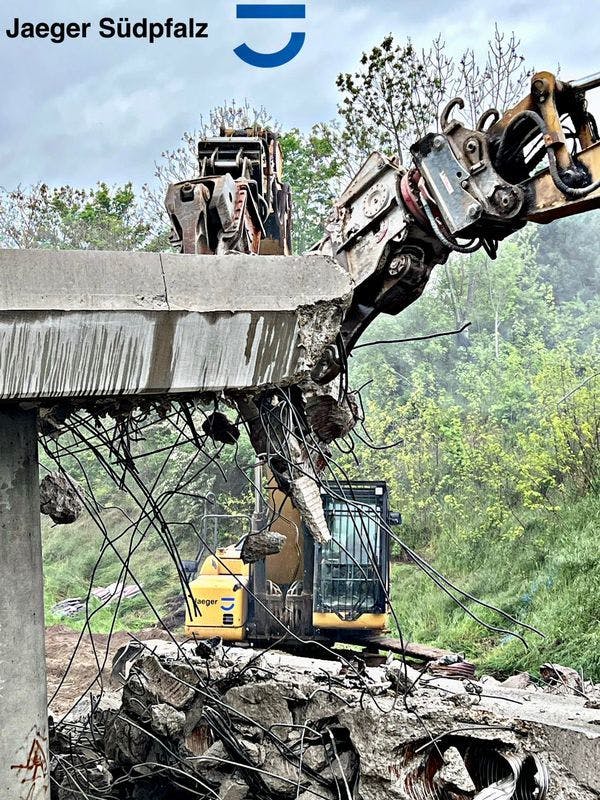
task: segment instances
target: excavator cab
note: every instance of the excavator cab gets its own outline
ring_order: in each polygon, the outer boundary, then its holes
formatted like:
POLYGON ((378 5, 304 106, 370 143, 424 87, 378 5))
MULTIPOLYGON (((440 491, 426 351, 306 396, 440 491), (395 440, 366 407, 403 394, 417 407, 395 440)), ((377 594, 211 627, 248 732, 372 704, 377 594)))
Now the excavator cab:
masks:
POLYGON ((315 545, 313 624, 318 631, 341 629, 347 633, 381 629, 387 626, 387 601, 390 553, 388 494, 385 481, 365 481, 329 484, 328 491, 323 494, 324 511, 332 538, 328 543, 315 545))
POLYGON ((243 559, 243 540, 227 547, 219 547, 205 558, 195 579, 191 581, 186 616, 186 634, 204 639, 219 636, 231 642, 250 641, 264 644, 281 639, 355 642, 368 640, 387 628, 390 549, 389 525, 400 522, 399 516, 389 513, 387 485, 382 481, 337 482, 322 485, 322 499, 331 539, 323 544, 316 543, 294 506, 271 480, 267 487, 267 502, 257 497, 254 517, 255 529, 266 521, 270 532, 281 534, 286 539, 280 551, 247 565, 243 559))

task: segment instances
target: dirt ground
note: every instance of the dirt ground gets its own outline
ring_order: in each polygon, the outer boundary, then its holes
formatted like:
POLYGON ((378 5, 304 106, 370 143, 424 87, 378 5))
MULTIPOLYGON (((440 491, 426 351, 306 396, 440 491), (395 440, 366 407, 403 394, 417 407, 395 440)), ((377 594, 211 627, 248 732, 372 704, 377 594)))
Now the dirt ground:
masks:
MULTIPOLYGON (((89 697, 90 693, 97 695, 102 689, 110 686, 110 674, 114 655, 118 648, 132 640, 127 632, 118 632, 109 637, 105 634, 95 634, 92 640, 88 633, 83 635, 59 624, 46 629, 46 659, 48 678, 48 695, 51 712, 55 718, 59 718, 69 711, 83 695, 89 697), (97 678, 102 666, 101 679, 97 678)), ((136 632, 135 637, 141 640, 156 639, 170 639, 170 635, 161 629, 153 628, 136 632)))

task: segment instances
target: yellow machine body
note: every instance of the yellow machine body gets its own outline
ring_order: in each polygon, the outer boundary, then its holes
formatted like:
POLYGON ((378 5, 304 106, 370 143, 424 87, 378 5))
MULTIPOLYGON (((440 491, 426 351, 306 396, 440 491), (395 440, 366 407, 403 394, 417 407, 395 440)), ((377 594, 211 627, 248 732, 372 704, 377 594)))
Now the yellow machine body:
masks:
MULTIPOLYGON (((241 642, 247 640, 267 642, 280 638, 287 628, 300 637, 352 642, 361 640, 371 633, 377 637, 389 628, 389 615, 384 607, 363 612, 354 618, 344 609, 318 608, 314 578, 315 558, 310 535, 304 528, 300 513, 269 475, 265 507, 270 518, 269 530, 284 535, 285 542, 280 552, 265 557, 264 562, 250 565, 242 563, 240 545, 219 548, 203 560, 198 576, 189 584, 196 608, 187 608, 185 634, 204 639, 218 636, 229 642, 241 642)), ((339 553, 330 554, 324 562, 333 569, 325 582, 339 593, 342 587, 355 586, 356 580, 342 560, 337 568, 336 561, 347 547, 339 553)), ((341 522, 340 535, 352 528, 352 512, 347 511, 348 522, 341 522)), ((365 566, 359 565, 356 570, 358 576, 365 571, 365 566)), ((374 536, 372 545, 378 547, 378 537, 374 536)), ((354 551, 357 555, 362 552, 355 543, 354 551)))
POLYGON ((232 547, 218 549, 214 555, 209 555, 202 564, 198 577, 190 582, 190 591, 194 602, 188 599, 185 629, 186 635, 204 639, 218 636, 227 641, 241 641, 245 640, 248 614, 248 602, 249 566, 244 564, 239 556, 239 551, 232 547))
POLYGON ((343 632, 346 631, 371 631, 379 633, 388 629, 389 625, 389 614, 385 613, 364 613, 354 620, 343 620, 337 614, 329 612, 313 612, 313 624, 316 630, 330 630, 334 629, 342 633, 340 637, 343 641, 343 632))

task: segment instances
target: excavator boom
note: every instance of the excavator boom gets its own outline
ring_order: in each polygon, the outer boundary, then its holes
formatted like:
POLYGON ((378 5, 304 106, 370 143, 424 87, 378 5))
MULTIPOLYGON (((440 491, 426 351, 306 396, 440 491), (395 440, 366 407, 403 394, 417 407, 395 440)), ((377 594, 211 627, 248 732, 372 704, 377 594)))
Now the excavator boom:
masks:
MULTIPOLYGON (((255 451, 264 457, 280 489, 291 495, 312 534, 319 541, 329 537, 315 478, 323 463, 322 448, 350 431, 360 415, 350 393, 339 388, 348 356, 366 329, 380 313, 396 315, 421 296, 435 265, 444 263, 452 253, 471 253, 482 248, 495 259, 499 242, 531 221, 543 223, 600 206, 600 139, 596 123, 588 108, 586 94, 600 85, 600 74, 568 83, 547 72, 539 72, 532 76, 529 94, 502 115, 496 108, 484 112, 472 129, 454 116, 465 104, 461 98, 451 99, 441 113, 437 130, 416 141, 410 149, 412 162, 408 167, 378 152, 371 155, 333 206, 323 240, 312 249, 336 260, 349 277, 352 291, 327 342, 305 376, 294 387, 272 387, 251 395, 229 392, 228 397, 246 423, 255 451), (274 445, 285 442, 283 450, 274 445)), ((241 131, 221 129, 221 136, 199 142, 199 177, 170 186, 166 202, 173 228, 172 242, 184 253, 244 254, 290 254, 291 202, 289 187, 282 181, 283 165, 276 134, 256 128, 241 131)))
MULTIPOLYGON (((545 223, 600 206, 600 139, 596 122, 588 109, 586 94, 600 85, 600 73, 572 82, 563 82, 547 71, 533 75, 529 94, 502 115, 494 108, 483 113, 473 130, 454 117, 454 112, 465 107, 462 98, 452 98, 440 115, 438 128, 411 146, 412 164, 406 169, 396 160, 374 152, 333 206, 325 238, 313 249, 334 257, 350 275, 354 285, 353 299, 344 315, 336 345, 328 348, 310 376, 316 384, 326 385, 342 372, 344 361, 366 328, 380 313, 397 314, 420 296, 435 265, 444 262, 452 252, 470 253, 482 247, 494 259, 500 241, 530 222, 545 223)), ((289 187, 282 181, 282 157, 276 134, 257 128, 238 131, 222 129, 221 136, 199 142, 199 177, 170 186, 166 202, 173 228, 172 241, 183 253, 242 253, 288 255, 291 251, 291 200, 289 187)))

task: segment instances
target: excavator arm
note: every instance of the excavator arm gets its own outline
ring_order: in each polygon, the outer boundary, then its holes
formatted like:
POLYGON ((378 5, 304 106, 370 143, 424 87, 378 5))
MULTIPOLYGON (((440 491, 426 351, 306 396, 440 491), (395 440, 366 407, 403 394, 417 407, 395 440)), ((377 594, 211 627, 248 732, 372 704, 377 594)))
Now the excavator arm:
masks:
MULTIPOLYGON (((444 263, 451 253, 471 253, 482 248, 494 259, 500 241, 523 227, 528 221, 543 223, 600 206, 600 139, 594 118, 588 111, 586 93, 600 84, 600 74, 567 84, 546 71, 533 75, 529 94, 502 116, 495 108, 484 113, 472 130, 452 115, 465 106, 461 97, 449 101, 440 117, 438 130, 423 137, 411 147, 412 163, 407 167, 377 152, 370 156, 335 204, 326 225, 326 236, 313 249, 336 260, 349 275, 352 292, 336 331, 302 383, 286 389, 290 409, 280 403, 279 386, 228 398, 244 418, 256 453, 264 454, 279 487, 290 494, 316 539, 328 537, 316 481, 310 479, 323 467, 323 448, 351 429, 359 413, 350 393, 341 390, 339 379, 349 354, 369 324, 381 313, 396 315, 421 296, 435 265, 444 263)), ((257 255, 290 254, 291 200, 289 187, 282 182, 282 153, 275 133, 256 128, 241 131, 221 130, 221 136, 199 142, 199 177, 170 186, 166 202, 172 225, 172 241, 184 253, 248 253, 257 255)))
POLYGON ((315 381, 328 382, 339 372, 341 365, 368 325, 381 313, 397 314, 421 295, 434 266, 445 261, 451 253, 470 253, 482 248, 494 259, 499 242, 530 222, 544 223, 600 206, 600 141, 595 120, 587 108, 586 92, 600 85, 600 74, 569 83, 559 81, 550 72, 538 72, 532 77, 530 94, 502 116, 493 108, 483 114, 473 130, 452 116, 465 105, 460 97, 450 101, 441 113, 438 131, 427 135, 411 146, 412 163, 407 169, 380 154, 372 154, 334 207, 326 237, 317 249, 332 254, 350 273, 355 283, 354 299, 343 320, 336 349, 331 347, 313 373, 315 381))
MULTIPOLYGON (((587 107, 587 92, 600 85, 600 73, 577 81, 563 82, 547 71, 533 75, 529 94, 502 115, 494 108, 484 112, 472 130, 452 115, 465 106, 461 98, 453 98, 442 111, 437 131, 424 136, 411 147, 412 164, 407 168, 379 153, 371 155, 333 207, 325 238, 313 249, 332 256, 348 271, 354 286, 353 298, 343 320, 336 346, 330 346, 312 372, 313 381, 324 385, 340 374, 343 362, 369 324, 381 313, 397 314, 420 296, 435 265, 444 262, 452 252, 469 253, 482 248, 494 259, 499 242, 530 222, 544 223, 600 206, 600 139, 596 122, 587 107)), ((241 130, 221 129, 221 136, 199 142, 199 177, 170 186, 165 203, 172 223, 172 241, 183 253, 242 253, 288 255, 291 251, 291 192, 282 180, 283 162, 276 134, 260 128, 241 130)))

